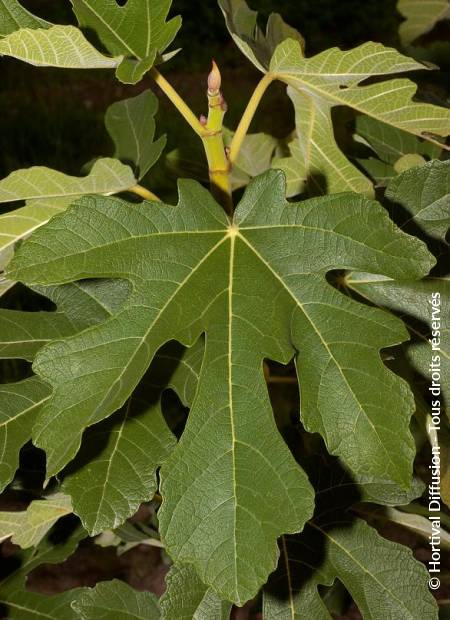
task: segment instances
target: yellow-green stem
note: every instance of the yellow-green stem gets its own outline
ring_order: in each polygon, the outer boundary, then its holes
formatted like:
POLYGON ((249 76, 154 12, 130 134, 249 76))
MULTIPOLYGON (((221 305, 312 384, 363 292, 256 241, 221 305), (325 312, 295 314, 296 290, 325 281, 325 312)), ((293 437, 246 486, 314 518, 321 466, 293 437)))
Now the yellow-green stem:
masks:
POLYGON ((230 146, 229 159, 231 165, 235 163, 245 137, 248 131, 253 118, 259 104, 266 90, 275 78, 275 75, 268 73, 261 80, 254 91, 249 101, 246 109, 242 117, 238 127, 234 135, 230 146))
POLYGON ((206 133, 205 127, 200 122, 190 108, 172 86, 157 69, 152 68, 150 73, 155 81, 161 89, 167 96, 192 128, 199 136, 203 137, 206 133))
POLYGON ((207 133, 202 138, 207 159, 212 193, 224 208, 230 216, 233 209, 231 183, 230 176, 231 168, 225 148, 223 137, 223 119, 226 112, 226 104, 220 91, 220 73, 215 63, 213 61, 213 70, 210 75, 214 77, 217 84, 216 88, 213 90, 208 89, 208 116, 205 128, 207 133))
POLYGON ((140 185, 136 185, 127 190, 147 200, 152 201, 156 201, 160 202, 160 198, 155 195, 154 193, 140 185))

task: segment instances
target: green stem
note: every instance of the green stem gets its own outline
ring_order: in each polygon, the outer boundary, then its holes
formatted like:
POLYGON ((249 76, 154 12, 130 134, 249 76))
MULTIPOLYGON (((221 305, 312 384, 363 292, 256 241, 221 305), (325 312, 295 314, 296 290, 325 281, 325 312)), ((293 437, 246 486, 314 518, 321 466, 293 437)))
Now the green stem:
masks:
POLYGON ((159 197, 157 197, 154 193, 140 185, 136 185, 128 189, 128 191, 133 193, 147 200, 160 202, 161 201, 159 197))
POLYGON ((275 78, 276 77, 268 72, 260 81, 253 93, 249 101, 246 109, 242 117, 238 127, 233 137, 230 147, 229 160, 232 165, 236 160, 257 108, 266 90, 275 78))
POLYGON ((225 148, 223 137, 223 120, 227 107, 220 90, 220 86, 221 80, 220 73, 215 63, 213 61, 213 69, 209 77, 208 100, 208 117, 205 127, 205 133, 202 137, 202 140, 207 158, 211 188, 211 192, 215 197, 224 207, 227 213, 231 216, 233 209, 231 183, 230 177, 231 167, 225 148))
POLYGON ((152 68, 150 72, 153 78, 157 84, 166 95, 195 132, 201 137, 206 134, 206 130, 191 109, 171 85, 157 69, 152 68))

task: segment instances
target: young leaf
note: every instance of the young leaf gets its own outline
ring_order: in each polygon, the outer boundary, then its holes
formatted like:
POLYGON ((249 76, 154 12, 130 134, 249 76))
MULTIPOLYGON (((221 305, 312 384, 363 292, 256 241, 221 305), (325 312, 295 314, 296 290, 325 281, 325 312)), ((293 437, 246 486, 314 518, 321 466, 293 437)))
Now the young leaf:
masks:
POLYGON ((151 0, 128 0, 125 5, 121 6, 117 4, 116 0, 71 0, 74 11, 81 26, 92 28, 110 53, 114 55, 121 55, 123 59, 115 72, 120 81, 133 84, 141 80, 144 74, 153 66, 158 54, 161 55, 174 39, 181 25, 181 17, 178 16, 166 21, 171 4, 171 0, 158 0, 157 3, 151 0))
POLYGON ((303 37, 293 28, 286 24, 280 15, 274 12, 269 16, 265 35, 257 24, 257 12, 251 10, 244 0, 217 0, 224 15, 227 27, 234 41, 239 48, 259 70, 264 72, 269 68, 270 60, 277 46, 287 38, 295 40, 303 47, 304 43, 303 37))
POLYGON ((397 6, 398 11, 407 19, 400 25, 399 32, 403 45, 408 45, 423 34, 431 30, 438 21, 450 17, 450 4, 448 0, 399 0, 397 6))
POLYGON ((316 510, 313 518, 299 535, 282 537, 280 544, 280 559, 277 571, 272 575, 264 589, 264 620, 331 620, 331 616, 324 603, 319 590, 320 585, 331 586, 338 578, 349 592, 365 620, 379 617, 381 606, 383 610, 383 617, 392 620, 407 618, 414 620, 437 620, 437 605, 427 586, 428 577, 425 567, 415 560, 410 550, 399 544, 385 540, 371 526, 347 512, 352 505, 360 500, 360 489, 347 477, 342 475, 336 462, 331 470, 316 459, 305 465, 316 490, 316 510))
POLYGON ((173 565, 166 577, 167 589, 160 602, 162 620, 211 620, 229 620, 231 609, 231 603, 221 600, 211 588, 202 583, 192 565, 173 565))
POLYGON ((72 603, 72 607, 79 615, 82 620, 159 620, 160 616, 159 604, 154 594, 147 592, 138 592, 123 582, 118 580, 99 583, 92 589, 82 589, 72 603))
POLYGON ((25 511, 13 512, 0 512, 0 541, 11 536, 13 543, 18 545, 23 548, 33 547, 37 546, 47 533, 60 518, 71 513, 72 509, 70 497, 62 494, 56 494, 45 499, 32 501, 25 511))
POLYGON ((33 15, 28 11, 16 0, 0 0, 0 37, 3 37, 13 32, 22 28, 48 28, 52 26, 50 23, 33 15))
POLYGON ((278 434, 271 411, 262 371, 264 357, 286 364, 296 351, 302 351, 297 361, 301 388, 302 418, 308 430, 322 432, 330 451, 337 454, 355 471, 408 488, 414 451, 408 425, 413 403, 407 386, 382 365, 379 349, 403 341, 407 334, 398 319, 350 300, 326 283, 326 271, 337 268, 365 270, 395 278, 421 278, 435 262, 422 243, 397 230, 379 205, 351 193, 294 204, 286 202, 284 175, 271 171, 251 181, 231 223, 209 194, 195 182, 181 181, 179 206, 153 204, 131 205, 119 199, 87 197, 40 229, 21 247, 12 262, 9 274, 26 282, 68 282, 83 278, 127 278, 135 289, 124 308, 107 321, 76 336, 49 345, 39 353, 33 369, 55 387, 51 400, 42 411, 35 429, 35 444, 47 451, 48 475, 56 474, 77 452, 84 427, 106 418, 126 402, 160 346, 173 338, 189 345, 206 331, 206 348, 198 390, 183 436, 162 469, 163 506, 159 514, 163 539, 174 561, 194 563, 200 578, 226 598, 241 604, 255 594, 277 562, 275 539, 282 533, 300 531, 313 510, 310 484, 278 434), (263 303, 267 311, 262 316, 258 309, 263 303))
POLYGON ((89 42, 78 28, 68 25, 56 25, 45 28, 22 28, 11 33, 0 39, 0 55, 10 56, 36 66, 48 66, 61 68, 82 69, 105 69, 117 67, 122 61, 122 57, 112 57, 106 56, 95 49, 89 42))
POLYGON ((142 179, 159 158, 166 144, 166 137, 162 136, 157 141, 153 142, 155 130, 155 123, 154 119, 158 106, 158 101, 152 91, 147 90, 135 97, 114 103, 108 108, 105 118, 105 125, 114 142, 116 148, 114 156, 126 163, 132 163, 138 179, 142 179))

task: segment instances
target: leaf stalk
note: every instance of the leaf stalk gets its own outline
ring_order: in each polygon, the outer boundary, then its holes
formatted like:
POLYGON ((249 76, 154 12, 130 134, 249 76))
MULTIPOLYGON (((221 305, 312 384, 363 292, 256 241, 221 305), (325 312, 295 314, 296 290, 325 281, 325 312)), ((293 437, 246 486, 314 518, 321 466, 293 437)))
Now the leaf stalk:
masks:
POLYGON ((276 78, 275 74, 267 73, 259 82, 250 99, 236 131, 234 135, 230 146, 229 159, 231 165, 235 162, 240 151, 241 147, 260 102, 265 92, 269 86, 276 78))

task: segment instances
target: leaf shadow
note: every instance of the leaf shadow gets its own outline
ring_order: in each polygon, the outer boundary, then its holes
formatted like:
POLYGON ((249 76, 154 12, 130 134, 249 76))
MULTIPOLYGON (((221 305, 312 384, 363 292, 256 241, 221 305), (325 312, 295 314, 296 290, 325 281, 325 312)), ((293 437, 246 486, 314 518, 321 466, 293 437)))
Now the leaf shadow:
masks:
MULTIPOLYGON (((83 435, 82 446, 73 461, 63 470, 63 476, 71 475, 86 467, 91 462, 97 459, 105 449, 112 433, 122 425, 125 414, 129 420, 139 418, 148 412, 149 407, 156 405, 160 402, 163 394, 168 391, 171 378, 175 373, 181 362, 185 347, 176 341, 169 341, 158 351, 149 367, 131 396, 131 403, 127 403, 120 409, 104 420, 86 429, 83 435)), ((173 420, 165 416, 168 427, 174 427, 173 420)), ((182 407, 181 401, 175 399, 174 409, 182 407)))
MULTIPOLYGON (((322 453, 300 459, 299 463, 306 472, 316 492, 316 504, 314 514, 301 533, 283 536, 279 541, 280 557, 277 568, 269 578, 264 590, 278 602, 288 602, 294 597, 301 597, 307 600, 314 594, 311 588, 319 588, 319 584, 330 586, 335 581, 333 576, 330 580, 323 569, 327 559, 327 535, 332 535, 334 528, 351 528, 356 518, 350 511, 351 507, 362 500, 361 491, 348 472, 342 466, 338 458, 329 456, 323 449, 322 453)), ((324 593, 319 589, 318 597, 324 593)))

